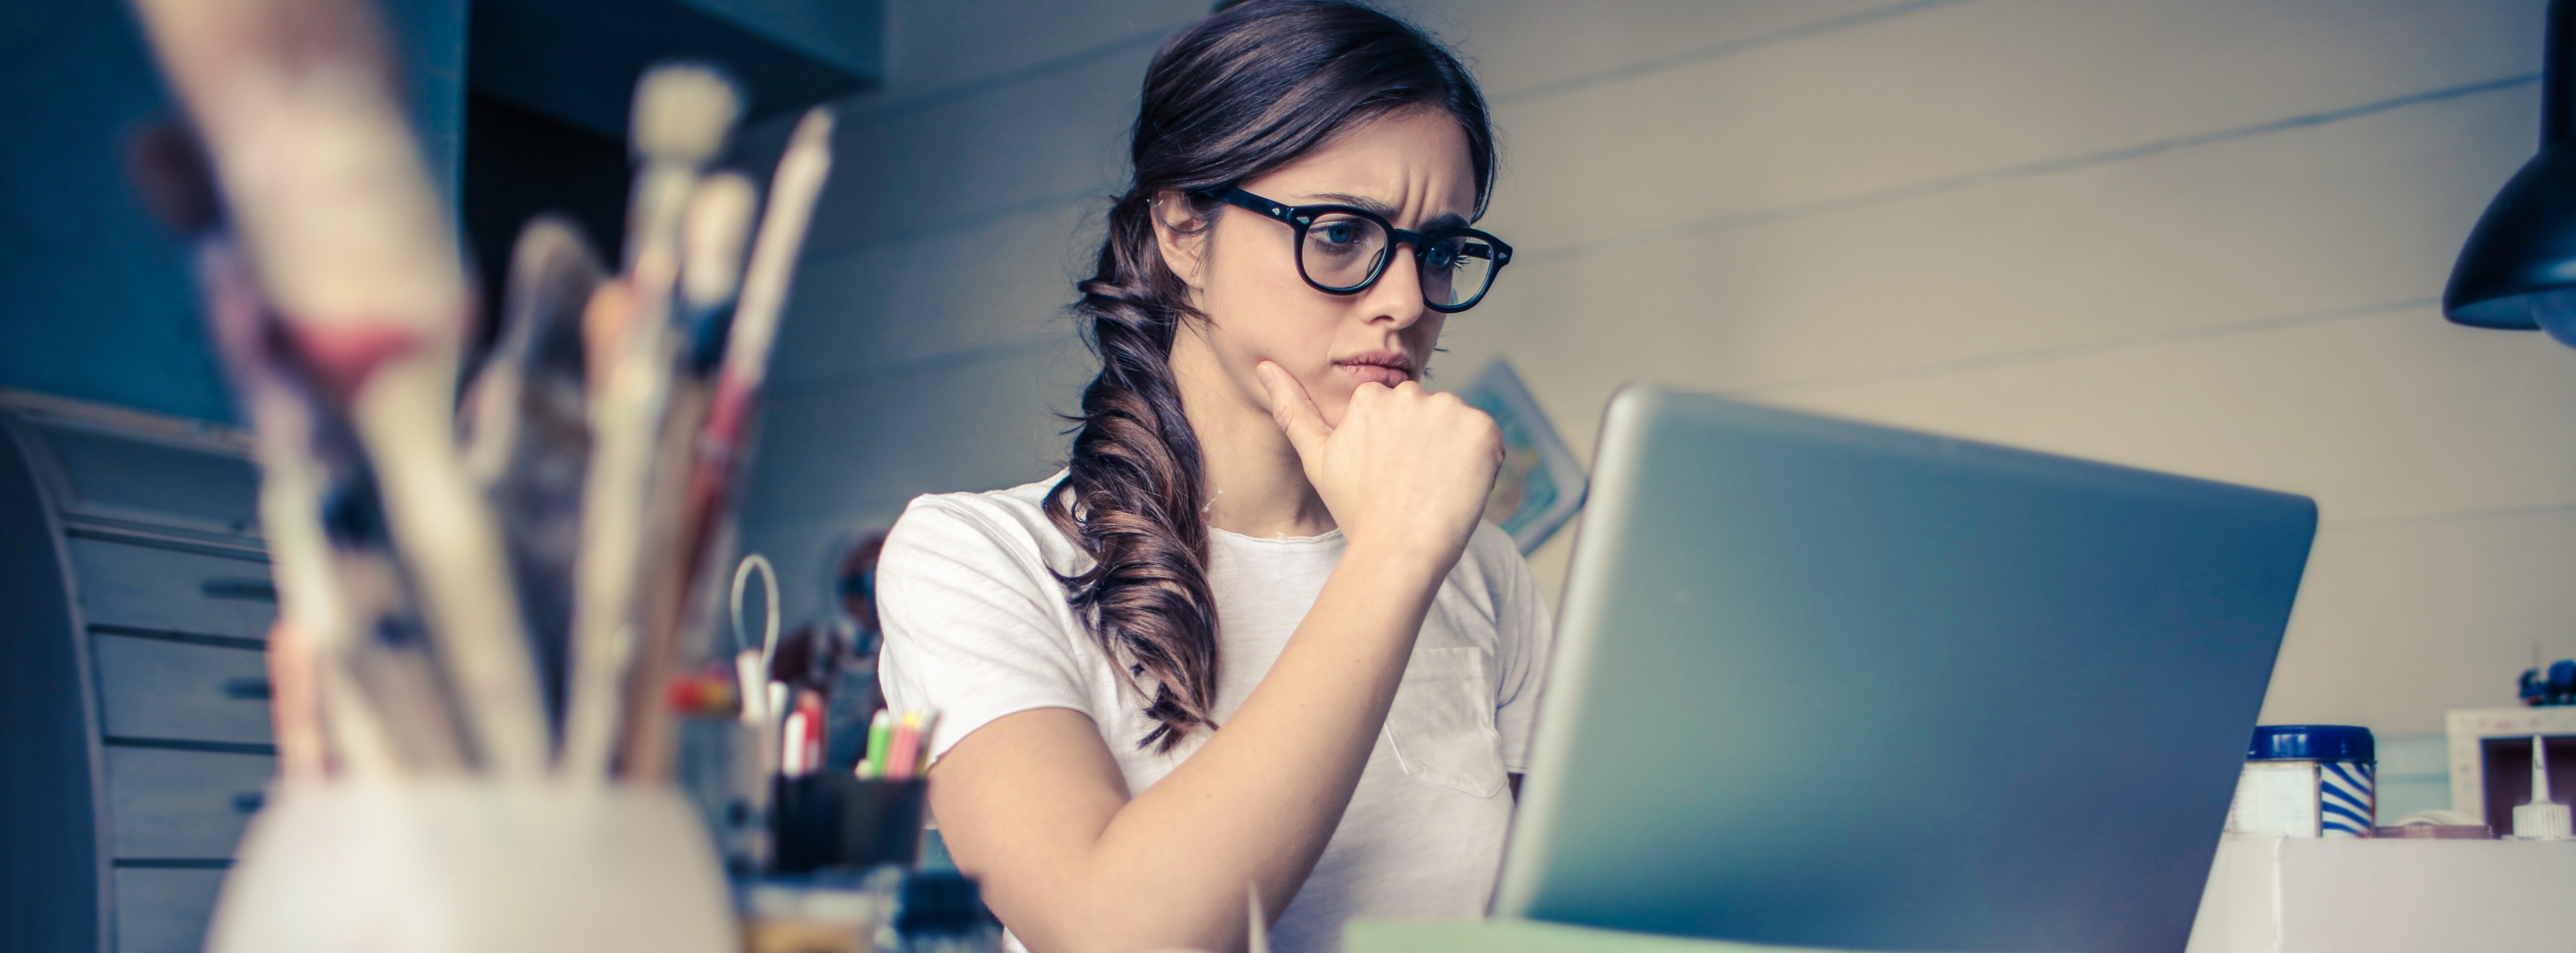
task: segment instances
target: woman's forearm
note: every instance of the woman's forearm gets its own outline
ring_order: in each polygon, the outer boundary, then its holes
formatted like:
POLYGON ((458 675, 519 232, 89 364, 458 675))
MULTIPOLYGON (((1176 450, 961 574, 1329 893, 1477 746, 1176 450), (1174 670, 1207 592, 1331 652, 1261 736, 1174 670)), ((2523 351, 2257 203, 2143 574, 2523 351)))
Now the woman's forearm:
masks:
POLYGON ((957 842, 961 866, 984 879, 997 910, 1031 948, 1039 951, 1146 950, 1177 946, 1225 950, 1243 943, 1245 887, 1254 883, 1274 919, 1313 869, 1343 815, 1392 702, 1431 599, 1455 555, 1362 548, 1356 544, 1343 558, 1261 684, 1194 754, 1154 786, 1124 803, 1077 805, 1052 823, 1077 829, 1033 832, 1037 840, 993 844, 971 833, 957 842), (993 853, 1021 851, 1009 864, 993 864, 993 853))

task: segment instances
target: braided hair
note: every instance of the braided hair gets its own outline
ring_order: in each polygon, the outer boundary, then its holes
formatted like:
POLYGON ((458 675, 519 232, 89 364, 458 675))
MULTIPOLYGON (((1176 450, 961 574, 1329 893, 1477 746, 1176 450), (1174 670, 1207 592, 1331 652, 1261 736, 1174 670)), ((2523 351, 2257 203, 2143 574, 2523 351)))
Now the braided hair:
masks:
POLYGON ((1253 179, 1312 153, 1340 132, 1402 108, 1432 108, 1456 118, 1466 133, 1480 214, 1490 192, 1496 153, 1486 105, 1468 72, 1452 54, 1416 27, 1348 0, 1250 0, 1225 7, 1164 43, 1147 70, 1130 150, 1134 180, 1107 210, 1107 235, 1072 315, 1102 369, 1084 390, 1065 478, 1047 497, 1047 516, 1091 558, 1087 570, 1059 577, 1070 603, 1143 699, 1155 727, 1137 743, 1164 753, 1213 720, 1219 657, 1216 610, 1208 578, 1202 449, 1185 415, 1169 357, 1183 321, 1205 319, 1188 305, 1187 287, 1163 260, 1155 232, 1155 195, 1187 195, 1197 224, 1213 221, 1216 205, 1199 192, 1253 179))

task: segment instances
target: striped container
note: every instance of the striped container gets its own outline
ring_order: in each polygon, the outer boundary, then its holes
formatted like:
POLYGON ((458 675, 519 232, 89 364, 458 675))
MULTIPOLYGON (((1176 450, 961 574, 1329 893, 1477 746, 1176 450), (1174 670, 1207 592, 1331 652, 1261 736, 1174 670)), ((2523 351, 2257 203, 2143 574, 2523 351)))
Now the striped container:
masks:
POLYGON ((2369 729, 2353 726, 2259 726, 2254 735, 2229 816, 2227 831, 2234 834, 2303 837, 2371 837, 2375 821, 2375 745, 2369 729))

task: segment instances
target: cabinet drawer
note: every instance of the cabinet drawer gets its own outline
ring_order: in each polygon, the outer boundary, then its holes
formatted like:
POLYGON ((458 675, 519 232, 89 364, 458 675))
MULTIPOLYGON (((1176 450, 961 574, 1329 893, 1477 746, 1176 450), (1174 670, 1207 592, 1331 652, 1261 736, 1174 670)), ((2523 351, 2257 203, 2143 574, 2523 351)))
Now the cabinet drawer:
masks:
POLYGON ((116 953, 201 953, 225 871, 194 869, 144 869, 122 868, 114 870, 116 953))
POLYGON ((91 624, 264 639, 278 608, 267 563, 85 538, 67 539, 86 620, 91 624))
POLYGON ((95 512, 138 511, 171 517, 226 532, 249 534, 257 532, 258 470, 248 459, 81 428, 38 425, 33 429, 61 467, 74 498, 64 501, 72 509, 95 512))
POLYGON ((99 633, 92 638, 105 735, 120 737, 268 744, 272 736, 264 653, 256 650, 99 633))
POLYGON ((109 818, 115 858, 182 859, 229 859, 248 821, 262 803, 266 784, 274 773, 274 757, 266 755, 174 750, 113 745, 106 748, 109 818))

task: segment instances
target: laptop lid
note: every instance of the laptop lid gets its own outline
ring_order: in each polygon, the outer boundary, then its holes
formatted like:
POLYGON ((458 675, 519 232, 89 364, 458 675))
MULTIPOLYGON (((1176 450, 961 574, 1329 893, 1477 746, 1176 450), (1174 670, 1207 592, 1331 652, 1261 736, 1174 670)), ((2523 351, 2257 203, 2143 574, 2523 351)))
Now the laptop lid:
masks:
POLYGON ((1496 903, 1498 915, 1688 936, 1867 950, 2182 951, 2317 524, 2306 498, 1832 419, 1637 385, 1613 398, 1563 601, 1552 677, 1496 903))

